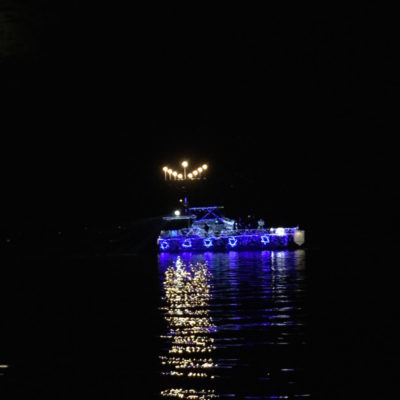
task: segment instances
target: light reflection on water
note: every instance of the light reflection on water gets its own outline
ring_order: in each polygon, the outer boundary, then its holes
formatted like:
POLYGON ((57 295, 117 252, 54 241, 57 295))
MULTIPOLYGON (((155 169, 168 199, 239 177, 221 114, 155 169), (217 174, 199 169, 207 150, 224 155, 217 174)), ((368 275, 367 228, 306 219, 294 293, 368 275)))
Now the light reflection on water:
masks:
MULTIPOLYGON (((214 379, 213 370, 216 366, 211 355, 215 349, 214 340, 212 333, 216 331, 210 313, 209 307, 210 293, 210 273, 206 265, 201 263, 184 265, 179 257, 174 266, 170 266, 165 270, 164 281, 165 305, 162 309, 164 313, 164 317, 168 327, 167 335, 160 337, 168 343, 168 354, 160 356, 163 368, 162 375, 174 378, 182 377, 188 379, 214 379)), ((161 396, 171 398, 204 399, 211 399, 216 397, 214 389, 178 388, 173 387, 162 391, 161 396)))
POLYGON ((162 388, 161 397, 186 399, 239 398, 266 399, 310 397, 306 382, 307 339, 305 333, 305 250, 291 251, 268 251, 215 253, 211 252, 170 254, 164 253, 159 254, 160 277, 163 285, 164 295, 162 310, 165 322, 165 331, 161 338, 163 344, 160 359, 162 367, 162 388), (179 258, 183 261, 183 265, 174 265, 179 258))

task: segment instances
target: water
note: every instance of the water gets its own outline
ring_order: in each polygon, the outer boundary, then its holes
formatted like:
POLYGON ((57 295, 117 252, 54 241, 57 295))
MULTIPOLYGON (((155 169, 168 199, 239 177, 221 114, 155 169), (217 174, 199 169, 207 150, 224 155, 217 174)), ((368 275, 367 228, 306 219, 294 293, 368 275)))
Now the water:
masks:
POLYGON ((305 272, 305 251, 289 251, 232 252, 226 253, 182 254, 180 259, 177 255, 159 254, 160 276, 164 292, 162 311, 164 319, 160 360, 162 364, 162 397, 167 398, 197 399, 230 398, 257 399, 287 399, 306 398, 310 396, 307 377, 308 342, 305 326, 307 318, 305 272), (181 260, 187 267, 180 265, 181 260))
POLYGON ((4 399, 14 398, 69 399, 76 397, 122 399, 204 399, 221 398, 251 399, 306 398, 311 394, 308 379, 309 338, 307 332, 308 309, 305 251, 274 251, 189 254, 180 254, 185 263, 200 264, 183 281, 175 271, 168 268, 176 262, 177 255, 162 254, 143 257, 121 256, 59 259, 43 258, 11 262, 3 267, 1 301, 3 305, 2 318, 0 364, 9 366, 0 370, 0 392, 4 399), (186 291, 187 298, 180 296, 186 291))

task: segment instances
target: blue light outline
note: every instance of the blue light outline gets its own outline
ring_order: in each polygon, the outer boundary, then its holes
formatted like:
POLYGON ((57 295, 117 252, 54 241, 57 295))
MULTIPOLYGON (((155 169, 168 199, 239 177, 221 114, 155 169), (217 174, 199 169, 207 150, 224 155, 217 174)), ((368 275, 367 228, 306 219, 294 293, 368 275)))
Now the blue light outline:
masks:
POLYGON ((187 250, 192 249, 198 249, 196 250, 207 249, 212 252, 219 247, 216 244, 216 240, 223 242, 227 248, 232 249, 240 246, 241 249, 254 249, 254 247, 258 242, 260 249, 277 246, 288 246, 291 234, 287 233, 283 236, 265 233, 264 234, 258 233, 260 234, 246 234, 218 237, 200 237, 195 236, 189 237, 180 236, 170 238, 160 239, 159 248, 161 252, 170 252, 178 249, 179 248, 187 250))
POLYGON ((203 242, 204 246, 208 248, 213 246, 212 238, 207 238, 203 240, 203 242), (206 243, 207 242, 209 243, 206 243))
POLYGON ((161 249, 164 250, 168 249, 170 246, 168 242, 169 241, 163 240, 160 244, 161 249))
POLYGON ((182 242, 182 247, 187 248, 191 248, 192 246, 192 244, 191 239, 187 239, 189 238, 185 239, 183 243, 182 242))
POLYGON ((228 243, 232 248, 235 247, 236 247, 238 240, 234 237, 229 237, 228 242, 228 243), (232 238, 234 242, 232 244, 232 238))
POLYGON ((265 245, 269 244, 270 243, 270 239, 269 236, 265 235, 264 235, 262 236, 261 237, 261 242, 265 245))

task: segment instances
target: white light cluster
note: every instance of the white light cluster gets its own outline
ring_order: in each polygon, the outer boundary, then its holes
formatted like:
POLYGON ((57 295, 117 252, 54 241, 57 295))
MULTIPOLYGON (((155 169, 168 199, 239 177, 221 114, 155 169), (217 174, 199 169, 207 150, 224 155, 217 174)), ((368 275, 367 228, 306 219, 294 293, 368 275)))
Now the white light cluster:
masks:
POLYGON ((162 169, 164 173, 164 180, 185 180, 190 179, 188 180, 199 179, 204 177, 204 173, 208 170, 208 165, 204 164, 195 169, 187 174, 187 169, 189 165, 189 161, 184 161, 180 164, 183 168, 183 173, 177 171, 168 167, 169 166, 164 166, 162 169))
POLYGON ((219 396, 215 394, 215 390, 211 389, 205 390, 189 389, 175 388, 173 389, 165 390, 161 392, 161 396, 165 397, 182 399, 195 400, 206 400, 218 398, 219 396))

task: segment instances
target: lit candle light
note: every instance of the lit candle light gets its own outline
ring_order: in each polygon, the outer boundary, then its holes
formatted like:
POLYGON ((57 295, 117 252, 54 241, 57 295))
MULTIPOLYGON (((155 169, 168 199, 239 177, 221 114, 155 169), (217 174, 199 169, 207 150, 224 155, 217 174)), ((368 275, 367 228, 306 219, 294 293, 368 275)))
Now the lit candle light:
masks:
POLYGON ((186 179, 186 168, 188 167, 188 163, 187 161, 183 161, 181 165, 183 166, 184 170, 184 179, 186 179))

